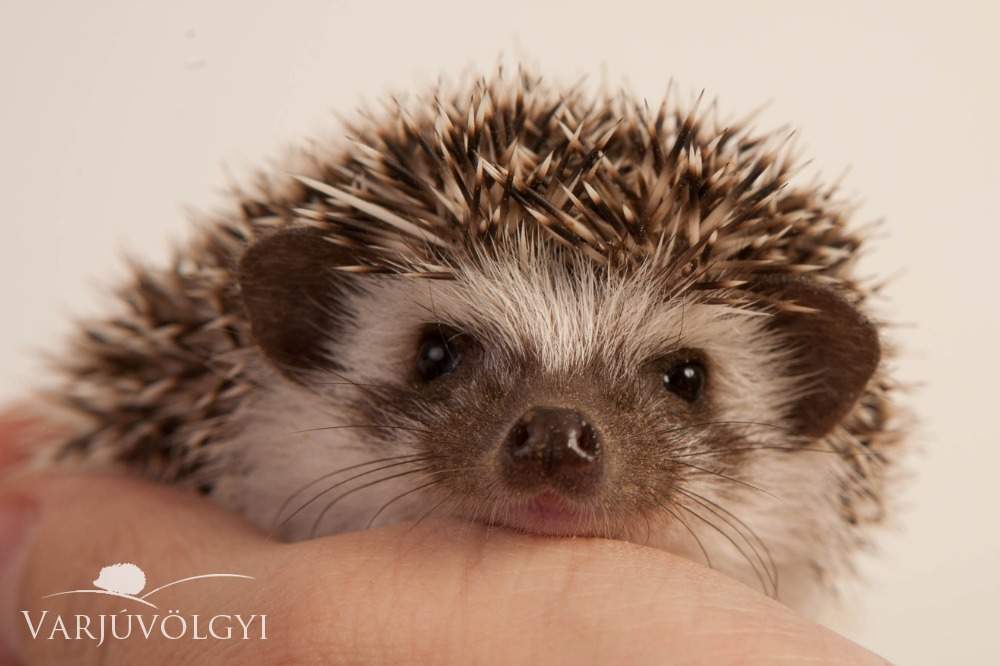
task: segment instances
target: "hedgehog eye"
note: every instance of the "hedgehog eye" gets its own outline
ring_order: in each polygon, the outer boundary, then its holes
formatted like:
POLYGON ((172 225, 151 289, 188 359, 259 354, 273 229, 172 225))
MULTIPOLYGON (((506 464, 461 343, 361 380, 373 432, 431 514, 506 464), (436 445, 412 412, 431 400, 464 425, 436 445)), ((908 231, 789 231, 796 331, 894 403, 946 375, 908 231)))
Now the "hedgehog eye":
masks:
POLYGON ((416 362, 416 369, 420 379, 425 382, 429 382, 454 371, 461 362, 462 356, 461 334, 451 329, 441 326, 433 326, 426 331, 421 339, 418 350, 416 362))
POLYGON ((695 402, 702 394, 706 379, 706 371, 704 365, 697 361, 685 361, 673 365, 663 373, 663 383, 667 390, 688 402, 695 402))

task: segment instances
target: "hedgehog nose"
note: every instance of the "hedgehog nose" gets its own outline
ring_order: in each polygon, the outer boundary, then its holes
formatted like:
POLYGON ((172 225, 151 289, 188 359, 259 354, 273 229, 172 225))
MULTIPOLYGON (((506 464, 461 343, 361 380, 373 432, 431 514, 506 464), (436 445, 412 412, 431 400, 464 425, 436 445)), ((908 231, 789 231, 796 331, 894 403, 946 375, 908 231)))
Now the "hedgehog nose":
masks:
POLYGON ((574 410, 559 408, 531 408, 511 428, 503 445, 502 457, 503 473, 507 483, 516 488, 531 489, 547 485, 569 495, 581 496, 590 494, 594 491, 601 476, 603 467, 599 434, 583 415, 574 410))

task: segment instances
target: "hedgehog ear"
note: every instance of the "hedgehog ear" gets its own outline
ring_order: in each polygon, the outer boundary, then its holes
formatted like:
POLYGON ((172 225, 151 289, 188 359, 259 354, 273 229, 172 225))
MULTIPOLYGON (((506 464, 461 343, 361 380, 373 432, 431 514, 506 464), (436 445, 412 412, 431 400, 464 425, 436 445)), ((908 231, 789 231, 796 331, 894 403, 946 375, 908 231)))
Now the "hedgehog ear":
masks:
POLYGON ((238 277, 243 303, 255 341, 269 360, 286 376, 298 382, 304 381, 304 374, 310 371, 337 368, 336 360, 330 356, 327 343, 343 323, 337 316, 337 304, 353 286, 347 275, 333 270, 336 266, 350 263, 349 252, 327 241, 317 229, 300 228, 274 233, 256 241, 244 254, 239 263, 238 277))
POLYGON ((783 334, 796 351, 789 371, 803 379, 809 387, 798 400, 792 413, 793 424, 799 434, 813 438, 825 436, 843 419, 856 403, 879 364, 881 353, 877 329, 859 310, 834 291, 811 280, 798 278, 777 278, 765 284, 765 291, 769 297, 809 308, 812 312, 780 311, 772 317, 772 325, 783 334))

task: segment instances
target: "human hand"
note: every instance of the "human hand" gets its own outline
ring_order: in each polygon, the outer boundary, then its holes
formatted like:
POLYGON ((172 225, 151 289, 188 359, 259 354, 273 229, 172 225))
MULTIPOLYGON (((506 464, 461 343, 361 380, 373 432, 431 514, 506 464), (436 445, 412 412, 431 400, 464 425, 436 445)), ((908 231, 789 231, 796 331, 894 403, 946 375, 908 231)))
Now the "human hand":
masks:
MULTIPOLYGON (((539 538, 457 522, 428 521, 289 544, 274 542, 205 499, 177 489, 117 476, 48 473, 9 480, 0 491, 0 663, 55 664, 206 663, 442 663, 609 663, 762 664, 766 663, 873 664, 886 662, 836 634, 802 618, 780 604, 698 564, 650 548, 608 540, 539 538), (251 576, 255 579, 204 579, 167 588, 149 598, 158 608, 104 594, 74 594, 43 598, 51 593, 86 588, 103 566, 118 562, 140 563, 149 577, 147 588, 195 575, 224 572, 251 576), (106 627, 104 641, 77 638, 77 615, 88 617, 95 637, 100 616, 167 616, 173 610, 187 622, 185 635, 174 640, 155 630, 146 639, 135 623, 127 640, 116 639, 106 627), (196 614, 203 623, 216 615, 255 617, 245 640, 240 623, 231 621, 232 639, 196 638, 190 624, 196 614), (54 629, 56 615, 64 619, 70 640, 54 629)), ((176 636, 181 624, 175 618, 165 633, 176 636)))

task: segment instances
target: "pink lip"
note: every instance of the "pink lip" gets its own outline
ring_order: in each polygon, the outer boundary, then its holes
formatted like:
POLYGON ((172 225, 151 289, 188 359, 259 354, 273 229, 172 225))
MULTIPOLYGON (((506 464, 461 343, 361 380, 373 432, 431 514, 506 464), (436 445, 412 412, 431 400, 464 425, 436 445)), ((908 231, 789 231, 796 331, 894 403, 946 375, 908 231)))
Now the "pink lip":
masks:
POLYGON ((585 535, 584 521, 579 511, 575 509, 554 493, 546 491, 524 502, 511 505, 502 513, 497 523, 503 526, 533 534, 559 536, 585 535))

